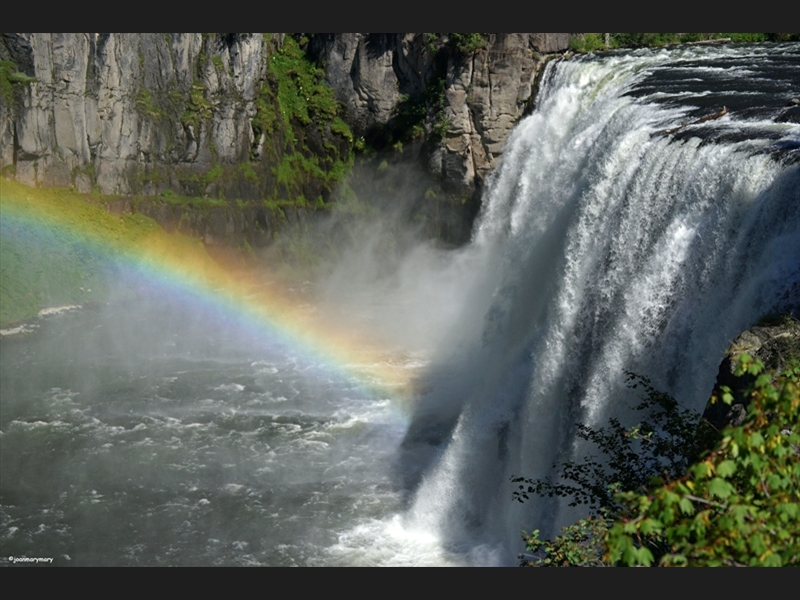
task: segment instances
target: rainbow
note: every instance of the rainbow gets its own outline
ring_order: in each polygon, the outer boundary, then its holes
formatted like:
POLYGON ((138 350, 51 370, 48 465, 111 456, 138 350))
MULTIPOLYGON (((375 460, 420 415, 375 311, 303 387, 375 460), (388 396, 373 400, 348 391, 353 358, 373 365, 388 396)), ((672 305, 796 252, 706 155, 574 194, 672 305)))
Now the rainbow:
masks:
POLYGON ((358 333, 334 325, 322 318, 278 277, 264 269, 233 268, 211 259, 200 242, 180 234, 168 234, 153 222, 139 215, 114 216, 86 198, 63 190, 34 189, 0 179, 0 217, 5 231, 22 229, 53 237, 110 261, 118 271, 127 272, 191 305, 189 309, 199 308, 211 314, 241 323, 253 335, 286 347, 303 360, 318 365, 347 379, 355 378, 363 389, 373 396, 391 397, 406 406, 413 392, 413 378, 397 354, 358 333))

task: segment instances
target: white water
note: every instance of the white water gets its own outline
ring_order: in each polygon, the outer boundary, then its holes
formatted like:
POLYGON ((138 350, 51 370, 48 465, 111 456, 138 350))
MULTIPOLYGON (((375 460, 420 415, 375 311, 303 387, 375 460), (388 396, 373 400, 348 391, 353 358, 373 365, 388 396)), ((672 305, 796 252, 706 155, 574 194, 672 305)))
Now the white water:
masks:
MULTIPOLYGON (((777 146, 798 147, 800 126, 762 117, 743 121, 733 109, 723 118, 667 135, 664 131, 734 104, 759 84, 739 63, 764 64, 768 56, 761 50, 729 48, 635 53, 550 64, 535 112, 515 129, 487 194, 469 251, 477 262, 493 265, 478 275, 491 297, 476 295, 471 314, 483 314, 481 321, 462 320, 460 342, 433 377, 438 383, 423 403, 405 447, 430 448, 430 461, 408 516, 409 526, 436 532, 443 544, 478 564, 513 564, 522 547, 519 530, 541 528, 546 535, 575 516, 554 503, 533 499, 523 506, 511 501, 510 476, 544 477, 554 462, 579 452, 573 441, 574 423, 604 424, 609 415, 621 415, 635 397, 624 387, 625 369, 650 377, 656 387, 674 395, 685 406, 701 412, 710 393, 723 352, 732 339, 766 312, 796 308, 800 302, 800 176, 796 154, 777 161, 768 150, 777 146), (710 91, 672 92, 658 78, 674 75, 678 65, 688 81, 701 81, 710 91), (691 105, 696 95, 711 96, 720 81, 735 84, 704 109, 691 105), (715 62, 721 79, 713 80, 704 62, 715 62), (681 104, 662 101, 672 96, 682 97, 681 104)), ((795 45, 787 79, 795 82, 786 99, 800 92, 800 55, 795 45)))

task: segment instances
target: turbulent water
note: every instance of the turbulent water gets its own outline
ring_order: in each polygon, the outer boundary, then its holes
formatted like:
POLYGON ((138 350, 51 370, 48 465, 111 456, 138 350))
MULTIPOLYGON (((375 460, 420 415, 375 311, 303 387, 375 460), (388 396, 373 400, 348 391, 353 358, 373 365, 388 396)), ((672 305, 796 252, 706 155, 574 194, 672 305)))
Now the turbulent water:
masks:
POLYGON ((511 502, 510 476, 545 477, 554 461, 583 451, 574 442, 574 423, 602 424, 609 415, 622 416, 635 398, 624 385, 626 369, 647 376, 687 407, 701 410, 710 392, 720 358, 730 340, 765 313, 799 309, 800 299, 800 124, 788 101, 800 95, 800 46, 793 45, 666 49, 592 56, 549 64, 534 113, 516 128, 488 190, 470 246, 429 263, 430 253, 410 256, 404 270, 426 280, 425 289, 396 290, 394 306, 371 309, 370 320, 383 313, 394 329, 436 331, 425 347, 434 349, 409 421, 396 399, 366 392, 359 382, 247 333, 246 324, 216 320, 144 292, 124 295, 100 310, 71 313, 44 322, 33 337, 2 340, 0 555, 53 557, 57 564, 313 564, 513 564, 522 548, 518 530, 539 528, 548 533, 571 517, 558 503, 532 500, 524 505, 511 502), (429 323, 421 293, 436 299, 439 327, 429 323), (692 124, 727 107, 723 117, 692 124))
POLYGON ((781 121, 790 112, 786 103, 800 92, 800 47, 763 48, 752 47, 647 51, 568 61, 549 68, 535 113, 515 129, 485 201, 470 251, 491 258, 491 283, 482 321, 460 351, 438 371, 441 388, 428 397, 405 445, 440 444, 442 455, 434 453, 411 512, 414 519, 441 533, 446 542, 485 561, 514 562, 520 528, 541 528, 546 535, 569 518, 558 503, 532 500, 523 506, 510 502, 510 476, 546 477, 554 461, 588 452, 574 443, 574 423, 603 424, 608 415, 621 416, 634 399, 625 386, 625 369, 652 378, 655 387, 673 394, 684 406, 701 411, 710 393, 722 354, 731 340, 763 314, 799 308, 800 302, 800 125, 781 121), (723 110, 724 116, 666 133, 723 110))

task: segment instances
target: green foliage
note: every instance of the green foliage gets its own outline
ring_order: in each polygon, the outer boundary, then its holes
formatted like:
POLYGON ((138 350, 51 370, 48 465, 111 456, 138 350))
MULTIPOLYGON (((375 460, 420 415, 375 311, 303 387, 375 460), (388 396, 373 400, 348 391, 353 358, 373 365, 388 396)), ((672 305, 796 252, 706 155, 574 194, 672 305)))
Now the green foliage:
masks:
POLYGON ((203 181, 206 185, 217 182, 222 178, 224 174, 224 170, 222 166, 216 163, 203 177, 203 181))
POLYGON ((244 162, 239 165, 239 170, 242 175, 246 181, 257 184, 259 180, 258 176, 256 172, 253 168, 250 162, 244 162))
MULTIPOLYGON (((618 495, 621 490, 646 490, 651 486, 673 481, 683 476, 690 464, 713 446, 718 436, 716 431, 695 412, 681 408, 673 397, 656 389, 648 378, 626 371, 628 388, 643 392, 641 400, 634 408, 644 416, 642 422, 626 428, 618 419, 610 418, 608 426, 595 429, 582 424, 576 424, 578 437, 590 443, 600 451, 599 456, 593 454, 553 466, 557 478, 535 479, 515 477, 511 480, 518 485, 511 497, 521 503, 532 496, 570 498, 569 507, 586 506, 591 510, 589 516, 566 528, 553 541, 539 540, 537 532, 522 535, 529 555, 521 555, 522 564, 534 566, 588 566, 602 564, 605 553, 604 539, 609 528, 626 510, 618 495)), ((636 548, 637 556, 647 557, 664 552, 660 539, 648 538, 647 542, 636 548)))
POLYGON ((337 134, 347 139, 352 143, 353 141, 352 134, 348 126, 339 116, 335 116, 332 120, 330 126, 332 132, 337 134))
POLYGON ((199 129, 200 124, 211 119, 213 112, 213 105, 206 96, 206 86, 200 81, 195 81, 190 88, 189 98, 186 104, 186 107, 181 119, 182 123, 185 125, 194 127, 195 131, 199 129))
POLYGON ((444 138, 450 129, 450 123, 448 119, 442 114, 435 123, 432 128, 432 132, 436 137, 440 138, 444 138))
MULTIPOLYGON (((142 196, 138 195, 130 198, 131 205, 139 210, 145 205, 160 201, 165 202, 171 205, 203 211, 226 206, 226 202, 218 198, 210 198, 194 196, 188 196, 176 194, 173 190, 168 189, 163 192, 155 199, 151 196, 142 196)), ((208 173, 202 177, 195 175, 197 181, 206 179, 208 173)))
MULTIPOLYGON (((255 138, 251 159, 256 160, 259 143, 263 137, 267 159, 272 162, 271 173, 279 187, 274 190, 266 189, 267 194, 278 194, 298 207, 308 205, 305 195, 317 199, 320 186, 328 192, 346 175, 352 165, 353 136, 349 128, 339 115, 340 108, 324 78, 324 72, 308 59, 301 47, 301 41, 286 35, 282 46, 270 56, 267 77, 260 89, 256 101, 256 115, 252 122, 255 138), (307 151, 302 151, 310 128, 316 128, 321 136, 325 154, 313 154, 307 151)), ((242 172, 249 181, 255 170, 242 172)), ((315 200, 315 205, 325 204, 315 200)))
POLYGON ((430 54, 435 54, 437 50, 438 33, 422 33, 425 43, 425 47, 430 54))
POLYGON ((569 44, 570 49, 576 52, 586 53, 605 48, 605 43, 602 34, 594 33, 587 33, 571 38, 569 44))
MULTIPOLYGON (((755 43, 789 41, 795 41, 800 40, 800 34, 794 33, 777 34, 773 33, 611 33, 610 38, 610 47, 615 48, 657 47, 671 44, 686 43, 693 43, 717 40, 729 40, 734 43, 755 43)), ((578 51, 590 51, 576 48, 572 48, 578 51)), ((576 41, 575 45, 580 45, 581 41, 576 41)), ((587 36, 597 34, 586 34, 587 36)))
POLYGON ((597 515, 586 517, 569 526, 562 528, 561 534, 551 541, 539 539, 539 530, 534 530, 530 535, 523 531, 522 536, 526 544, 526 554, 520 556, 523 565, 535 567, 582 566, 605 566, 603 559, 605 549, 603 542, 611 522, 608 517, 608 510, 602 509, 597 515))
POLYGON ((612 563, 631 566, 652 564, 655 558, 642 550, 654 540, 667 547, 657 564, 673 566, 781 566, 800 565, 800 388, 800 367, 785 371, 775 378, 764 372, 763 363, 743 354, 737 369, 738 376, 747 373, 755 377, 748 394, 750 401, 745 424, 724 430, 722 439, 714 451, 690 467, 685 476, 642 494, 631 491, 619 495, 617 499, 626 507, 625 515, 609 529, 606 540, 607 548, 605 558, 612 563))
POLYGON ((144 114, 155 118, 159 118, 164 115, 164 111, 156 106, 154 103, 151 92, 143 87, 139 89, 135 101, 136 110, 144 114))
POLYGON ((393 121, 395 132, 393 137, 402 140, 414 139, 420 137, 420 133, 424 136, 424 122, 427 115, 427 98, 424 96, 414 99, 407 94, 402 94, 395 108, 395 113, 393 121))
POLYGON ((558 478, 532 479, 517 477, 511 480, 519 486, 511 497, 520 502, 528 499, 531 493, 539 496, 573 498, 568 506, 586 505, 594 511, 601 509, 617 511, 620 507, 614 497, 617 490, 636 490, 648 487, 655 476, 669 482, 683 475, 690 463, 713 444, 715 432, 697 413, 680 407, 674 398, 654 388, 646 377, 627 372, 628 386, 632 389, 643 389, 644 397, 635 408, 647 418, 633 427, 624 427, 618 419, 610 418, 608 426, 596 429, 577 423, 577 436, 595 446, 604 458, 589 455, 578 461, 568 461, 553 466, 558 478))
POLYGON ((456 52, 463 55, 470 55, 486 47, 487 39, 488 34, 482 33, 449 33, 449 42, 456 52))
POLYGON ((423 33, 422 35, 426 50, 431 54, 436 55, 444 46, 448 47, 457 55, 468 56, 486 47, 489 33, 423 33))
POLYGON ((298 43, 294 38, 287 36, 280 51, 270 58, 270 71, 277 79, 278 86, 277 97, 281 115, 287 128, 291 128, 293 120, 303 125, 309 125, 313 120, 332 121, 338 114, 339 106, 334 97, 332 91, 324 82, 324 72, 318 68, 308 59, 298 43))
POLYGON ((0 99, 6 103, 10 103, 13 99, 14 91, 15 86, 24 85, 28 85, 38 80, 23 73, 18 71, 16 63, 9 61, 4 61, 0 60, 0 99))
POLYGON ((678 34, 674 33, 612 33, 610 36, 612 47, 647 47, 662 46, 668 44, 679 43, 681 40, 678 34))
POLYGON ((285 154, 282 159, 273 172, 278 182, 290 186, 299 185, 313 178, 323 179, 325 174, 320 167, 318 158, 315 156, 308 158, 301 153, 297 152, 292 154, 285 154))
MULTIPOLYGON (((589 505, 591 515, 566 528, 553 541, 539 539, 539 531, 523 535, 528 554, 520 556, 524 564, 535 566, 568 566, 610 564, 637 566, 715 566, 724 565, 775 566, 800 564, 800 363, 795 355, 785 360, 789 367, 776 377, 765 372, 763 363, 745 354, 741 356, 736 375, 749 375, 753 381, 748 390, 749 406, 744 424, 717 432, 690 412, 678 408, 672 398, 656 390, 647 379, 628 373, 630 386, 644 389, 645 397, 637 410, 646 410, 649 420, 628 430, 612 418, 609 427, 596 430, 579 425, 579 436, 594 443, 608 459, 602 462, 591 456, 559 466, 559 481, 513 478, 518 487, 513 497, 521 502, 533 494, 573 498, 570 506, 589 505)), ((723 389, 722 400, 730 405, 733 397, 729 389, 723 389)))
MULTIPOLYGON (((421 94, 414 96, 407 94, 401 94, 398 102, 395 107, 393 117, 387 133, 383 139, 376 140, 379 148, 385 145, 394 146, 397 142, 408 143, 425 137, 426 129, 426 121, 429 125, 433 140, 443 138, 451 126, 444 113, 445 104, 446 76, 447 61, 436 59, 435 72, 432 78, 427 83, 421 94)), ((423 34, 430 40, 437 40, 440 34, 423 34)), ((473 35, 480 36, 484 34, 446 34, 451 35, 473 35)))

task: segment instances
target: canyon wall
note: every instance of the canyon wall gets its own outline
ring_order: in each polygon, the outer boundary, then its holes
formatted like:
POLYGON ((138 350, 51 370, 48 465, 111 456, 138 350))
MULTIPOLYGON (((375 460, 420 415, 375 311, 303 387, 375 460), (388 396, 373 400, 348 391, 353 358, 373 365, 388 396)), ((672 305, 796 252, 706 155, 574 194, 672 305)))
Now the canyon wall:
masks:
POLYGON ((31 186, 74 186, 78 191, 120 195, 169 196, 173 194, 254 203, 264 223, 286 219, 287 212, 323 208, 353 163, 354 152, 390 149, 421 165, 452 199, 475 206, 483 182, 498 160, 511 129, 531 106, 537 77, 547 57, 567 49, 571 34, 274 34, 1 34, 0 41, 3 92, 0 96, 0 165, 4 175, 31 186), (326 92, 313 84, 323 76, 339 105, 329 104, 326 92))

